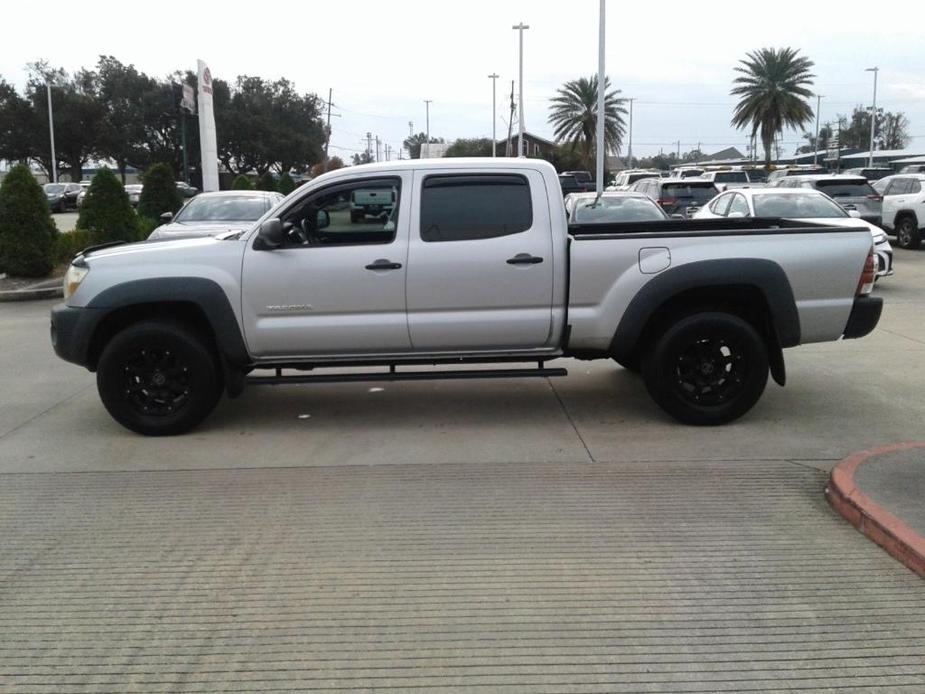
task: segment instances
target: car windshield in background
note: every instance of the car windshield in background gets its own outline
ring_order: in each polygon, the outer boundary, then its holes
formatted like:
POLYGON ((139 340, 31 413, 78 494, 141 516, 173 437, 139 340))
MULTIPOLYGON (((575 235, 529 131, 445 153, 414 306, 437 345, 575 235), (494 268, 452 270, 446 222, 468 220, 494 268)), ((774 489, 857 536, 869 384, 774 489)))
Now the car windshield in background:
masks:
POLYGON ((731 171, 727 172, 717 172, 714 177, 714 182, 719 183, 728 183, 732 182, 739 183, 745 183, 749 182, 748 177, 744 171, 731 171))
POLYGON ((44 185, 43 189, 46 194, 50 193, 54 194, 63 192, 65 187, 63 184, 56 184, 50 183, 44 185))
POLYGON ((801 194, 774 195, 770 194, 754 196, 753 203, 756 217, 777 217, 799 219, 824 218, 843 218, 849 215, 837 204, 821 195, 801 194))
POLYGON ((589 172, 575 172, 571 174, 579 183, 591 183, 593 179, 589 172))
POLYGON ((716 189, 712 183, 708 182, 704 182, 701 184, 690 183, 664 184, 662 191, 662 198, 679 199, 686 201, 684 202, 692 201, 700 205, 705 204, 716 195, 716 189))
POLYGON ((144 186, 140 184, 130 184, 123 187, 128 192, 141 192, 144 186))
POLYGON ((267 202, 263 197, 233 196, 203 197, 192 198, 190 203, 178 213, 175 221, 182 223, 213 221, 257 221, 268 209, 267 202))
POLYGON ((627 184, 631 184, 636 182, 636 181, 648 178, 657 178, 661 175, 657 172, 650 172, 648 173, 629 174, 627 181, 627 184))
POLYGON ((579 202, 575 212, 575 222, 580 224, 663 220, 667 217, 658 206, 651 200, 639 197, 602 197, 596 205, 593 199, 579 202))
POLYGON ((867 180, 859 180, 853 181, 817 181, 816 188, 821 191, 834 198, 841 197, 862 197, 876 195, 876 192, 867 180))

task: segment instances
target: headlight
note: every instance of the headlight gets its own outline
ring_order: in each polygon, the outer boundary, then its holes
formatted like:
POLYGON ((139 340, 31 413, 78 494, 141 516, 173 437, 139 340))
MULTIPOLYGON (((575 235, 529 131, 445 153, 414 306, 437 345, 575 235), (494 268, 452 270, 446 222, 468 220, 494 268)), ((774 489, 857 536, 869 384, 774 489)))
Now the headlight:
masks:
POLYGON ((65 301, 71 297, 77 290, 81 283, 87 275, 90 269, 85 265, 79 265, 71 264, 69 267, 64 279, 64 284, 63 288, 65 301))
POLYGON ((875 245, 879 245, 887 240, 887 235, 885 234, 879 234, 874 237, 874 241, 875 245))

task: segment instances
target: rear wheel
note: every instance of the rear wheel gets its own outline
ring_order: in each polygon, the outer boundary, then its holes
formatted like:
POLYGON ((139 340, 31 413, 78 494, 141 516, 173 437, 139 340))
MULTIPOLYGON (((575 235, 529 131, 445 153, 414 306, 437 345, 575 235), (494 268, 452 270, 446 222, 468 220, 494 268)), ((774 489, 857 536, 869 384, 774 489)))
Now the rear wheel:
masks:
POLYGON ((917 249, 921 243, 921 235, 919 231, 916 218, 906 214, 897 220, 896 225, 897 245, 905 249, 917 249))
POLYGON ((97 372, 98 391, 105 407, 113 418, 128 429, 146 435, 171 435, 186 432, 201 422, 215 407, 221 394, 221 379, 217 361, 204 339, 183 325, 169 321, 153 320, 131 325, 114 336, 105 347, 100 357, 97 372))
POLYGON ((749 323, 737 316, 725 313, 704 312, 687 316, 668 328, 658 339, 643 365, 643 374, 648 392, 658 405, 681 422, 696 425, 716 425, 734 420, 746 413, 759 399, 766 385, 769 369, 767 349, 763 339, 749 323))

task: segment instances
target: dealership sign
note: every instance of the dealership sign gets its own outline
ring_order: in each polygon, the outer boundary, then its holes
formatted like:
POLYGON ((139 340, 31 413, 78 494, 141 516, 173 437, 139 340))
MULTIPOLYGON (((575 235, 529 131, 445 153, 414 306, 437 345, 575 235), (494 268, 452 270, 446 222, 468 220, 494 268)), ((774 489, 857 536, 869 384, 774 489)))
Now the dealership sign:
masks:
POLYGON ((212 75, 204 61, 198 59, 198 88, 199 126, 201 150, 202 182, 202 190, 206 192, 219 190, 218 166, 216 132, 213 105, 212 75))

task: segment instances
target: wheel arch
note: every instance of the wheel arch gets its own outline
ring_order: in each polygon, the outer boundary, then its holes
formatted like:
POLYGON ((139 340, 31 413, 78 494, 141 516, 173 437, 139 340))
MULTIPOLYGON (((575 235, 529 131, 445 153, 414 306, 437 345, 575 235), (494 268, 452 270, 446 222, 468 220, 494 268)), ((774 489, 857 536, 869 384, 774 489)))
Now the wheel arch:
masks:
POLYGON ((638 362, 652 342, 671 322, 686 314, 702 310, 720 310, 737 315, 752 324, 764 338, 767 346, 772 375, 777 383, 784 385, 786 378, 782 348, 799 345, 801 336, 798 310, 789 281, 781 266, 767 259, 736 258, 700 261, 679 266, 665 271, 643 286, 627 307, 611 342, 610 353, 618 360, 638 362))

